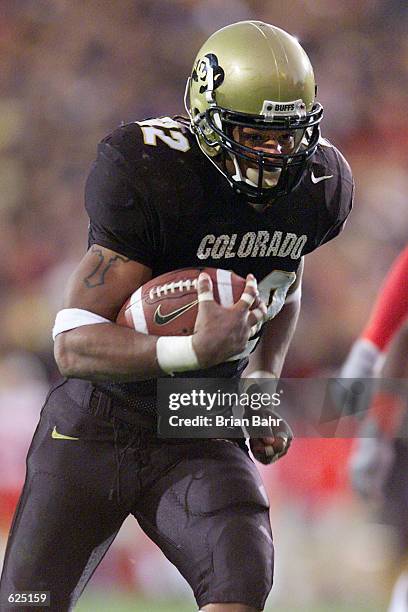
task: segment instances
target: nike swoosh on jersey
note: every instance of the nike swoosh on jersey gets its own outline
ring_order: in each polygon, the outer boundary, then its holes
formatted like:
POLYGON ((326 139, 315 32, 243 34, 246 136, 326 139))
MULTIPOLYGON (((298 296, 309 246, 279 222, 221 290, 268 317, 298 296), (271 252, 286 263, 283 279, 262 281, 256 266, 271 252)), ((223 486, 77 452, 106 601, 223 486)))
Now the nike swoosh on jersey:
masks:
POLYGON ((55 425, 50 436, 54 439, 73 440, 79 440, 79 438, 75 437, 68 436, 63 434, 60 434, 57 430, 55 425))
POLYGON ((158 325, 164 325, 170 322, 176 318, 180 316, 193 307, 198 304, 198 299, 192 302, 181 307, 167 314, 162 315, 161 310, 161 305, 160 303, 154 314, 154 322, 158 325))
POLYGON ((317 177, 314 174, 312 170, 311 175, 311 179, 312 183, 316 184, 324 180, 327 180, 333 178, 333 175, 328 175, 317 177))

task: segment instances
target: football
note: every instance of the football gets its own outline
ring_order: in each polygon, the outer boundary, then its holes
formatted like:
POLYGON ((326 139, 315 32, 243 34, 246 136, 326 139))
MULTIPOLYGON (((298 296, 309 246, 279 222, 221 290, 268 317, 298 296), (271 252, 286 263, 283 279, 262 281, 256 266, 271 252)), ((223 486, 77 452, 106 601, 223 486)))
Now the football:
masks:
POLYGON ((193 333, 198 310, 197 287, 197 280, 200 273, 204 272, 208 273, 212 280, 214 297, 215 301, 226 307, 231 306, 240 298, 245 286, 245 280, 234 273, 226 270, 213 268, 186 268, 166 273, 153 279, 136 290, 124 304, 117 318, 117 323, 124 326, 130 327, 141 333, 164 336, 189 335, 193 333))

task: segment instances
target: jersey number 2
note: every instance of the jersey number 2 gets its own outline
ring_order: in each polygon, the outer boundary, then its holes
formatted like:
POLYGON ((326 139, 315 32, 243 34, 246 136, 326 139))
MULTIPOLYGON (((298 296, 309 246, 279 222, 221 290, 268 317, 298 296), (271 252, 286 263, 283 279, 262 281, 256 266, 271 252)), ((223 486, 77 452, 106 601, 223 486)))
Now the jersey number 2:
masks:
POLYGON ((290 272, 278 270, 274 270, 259 282, 258 287, 259 291, 262 298, 266 304, 268 309, 267 315, 268 319, 274 318, 281 310, 284 304, 288 290, 295 280, 297 275, 293 272, 290 272))
POLYGON ((145 145, 157 146, 157 137, 168 146, 173 149, 183 152, 189 151, 190 147, 189 142, 185 135, 180 131, 178 123, 168 117, 165 117, 161 119, 155 119, 138 122, 141 128, 143 135, 145 145))

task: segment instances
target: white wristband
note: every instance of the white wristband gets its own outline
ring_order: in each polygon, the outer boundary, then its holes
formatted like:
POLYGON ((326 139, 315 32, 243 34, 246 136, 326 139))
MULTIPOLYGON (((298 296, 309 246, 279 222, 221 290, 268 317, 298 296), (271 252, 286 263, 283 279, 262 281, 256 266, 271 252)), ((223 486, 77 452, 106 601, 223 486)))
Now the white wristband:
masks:
POLYGON ((169 374, 176 372, 180 372, 201 369, 192 343, 192 335, 188 336, 163 336, 159 337, 156 346, 156 353, 158 364, 163 371, 169 374))
POLYGON ((71 330, 81 326, 105 323, 111 323, 113 322, 95 313, 86 310, 75 308, 66 308, 68 309, 63 309, 57 313, 55 323, 52 332, 53 341, 57 335, 63 332, 71 330))

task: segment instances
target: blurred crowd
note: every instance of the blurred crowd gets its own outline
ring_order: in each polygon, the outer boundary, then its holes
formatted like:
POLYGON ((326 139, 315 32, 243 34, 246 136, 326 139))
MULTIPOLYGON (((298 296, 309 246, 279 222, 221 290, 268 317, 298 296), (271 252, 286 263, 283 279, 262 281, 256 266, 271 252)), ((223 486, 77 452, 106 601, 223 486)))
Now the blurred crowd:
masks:
POLYGON ((2 323, 0 327, 0 420, 8 442, 0 446, 1 476, 11 489, 21 482, 25 449, 48 383, 56 378, 50 332, 68 275, 86 250, 87 220, 83 207, 83 186, 99 140, 121 122, 182 113, 185 82, 198 48, 215 29, 241 19, 258 19, 278 25, 297 36, 312 60, 318 85, 318 96, 325 108, 322 133, 340 147, 353 168, 357 186, 355 209, 341 237, 307 258, 302 315, 286 366, 287 375, 300 376, 333 370, 341 363, 351 343, 365 321, 375 295, 391 261, 405 244, 408 233, 408 198, 406 94, 408 87, 408 9, 401 0, 221 0, 85 0, 3 0, 0 28, 0 296, 2 323), (8 480, 9 464, 22 466, 8 480))

